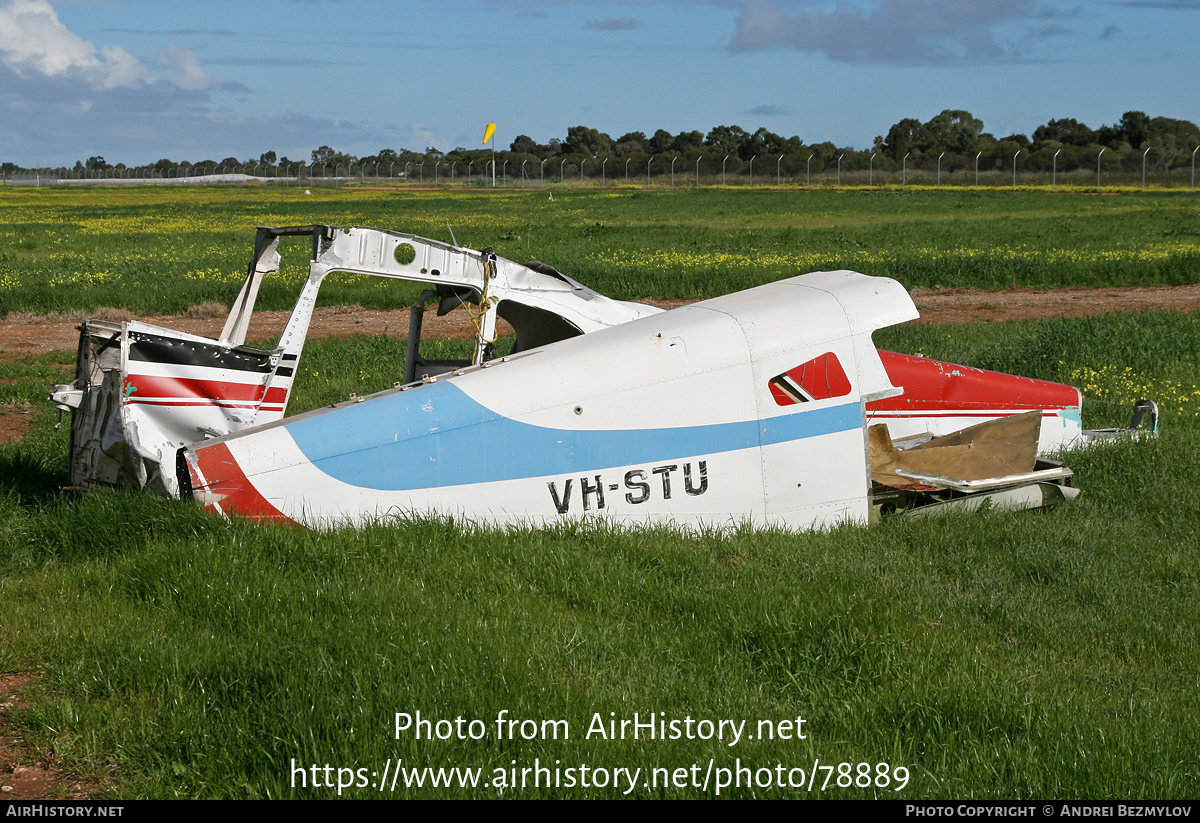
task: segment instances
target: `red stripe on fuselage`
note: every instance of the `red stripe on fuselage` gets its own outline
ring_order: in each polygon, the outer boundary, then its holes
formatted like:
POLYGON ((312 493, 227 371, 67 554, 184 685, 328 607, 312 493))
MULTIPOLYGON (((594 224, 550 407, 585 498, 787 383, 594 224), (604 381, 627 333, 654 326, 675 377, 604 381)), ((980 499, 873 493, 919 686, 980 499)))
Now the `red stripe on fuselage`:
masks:
POLYGON ((188 467, 194 491, 201 491, 223 496, 219 502, 206 504, 204 510, 214 512, 220 511, 226 514, 237 514, 261 521, 294 522, 265 499, 248 479, 225 443, 197 446, 194 450, 195 466, 188 460, 188 467))
MULTIPOLYGON (((260 384, 187 378, 156 376, 136 373, 129 375, 126 381, 127 403, 140 403, 139 396, 153 398, 160 401, 165 398, 190 399, 233 402, 256 403, 263 398, 264 386, 260 384)), ((266 393, 265 402, 281 404, 287 399, 287 388, 273 386, 266 393)))

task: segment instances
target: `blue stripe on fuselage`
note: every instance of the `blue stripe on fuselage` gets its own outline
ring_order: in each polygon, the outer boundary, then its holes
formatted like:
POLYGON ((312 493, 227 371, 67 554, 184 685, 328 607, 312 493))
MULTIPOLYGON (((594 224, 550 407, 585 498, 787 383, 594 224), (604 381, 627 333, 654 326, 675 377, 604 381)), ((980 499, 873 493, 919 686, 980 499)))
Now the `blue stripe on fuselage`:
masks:
POLYGON ((438 382, 286 424, 285 428, 308 460, 331 477, 353 486, 395 491, 491 482, 657 462, 674 458, 725 452, 861 428, 861 404, 854 402, 764 419, 698 426, 651 429, 581 430, 545 428, 509 419, 487 408, 450 383, 438 382))

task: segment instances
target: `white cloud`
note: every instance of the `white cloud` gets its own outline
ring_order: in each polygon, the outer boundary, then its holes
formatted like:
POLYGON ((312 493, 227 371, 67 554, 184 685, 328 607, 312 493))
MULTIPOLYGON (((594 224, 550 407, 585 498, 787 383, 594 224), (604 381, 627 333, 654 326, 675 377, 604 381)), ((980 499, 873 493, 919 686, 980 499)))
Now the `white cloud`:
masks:
POLYGON ((218 82, 205 71, 191 48, 173 44, 155 56, 159 77, 130 53, 115 47, 96 47, 64 27, 48 0, 0 0, 0 136, 5 158, 28 166, 36 158, 64 165, 92 155, 106 156, 113 162, 142 162, 159 157, 183 155, 194 161, 204 157, 255 156, 266 146, 343 145, 364 133, 362 124, 340 124, 306 115, 242 116, 214 107, 210 95, 216 92, 246 92, 246 87, 235 81, 218 82))
POLYGON ((183 89, 190 90, 208 90, 218 84, 202 67, 195 53, 189 47, 179 47, 172 43, 157 56, 159 66, 163 69, 168 80, 183 89))
POLYGON ((41 75, 51 78, 80 78, 94 89, 106 90, 136 86, 155 82, 155 75, 128 52, 118 47, 104 47, 98 52, 93 44, 80 38, 64 26, 47 0, 12 0, 0 8, 0 62, 20 76, 41 75))

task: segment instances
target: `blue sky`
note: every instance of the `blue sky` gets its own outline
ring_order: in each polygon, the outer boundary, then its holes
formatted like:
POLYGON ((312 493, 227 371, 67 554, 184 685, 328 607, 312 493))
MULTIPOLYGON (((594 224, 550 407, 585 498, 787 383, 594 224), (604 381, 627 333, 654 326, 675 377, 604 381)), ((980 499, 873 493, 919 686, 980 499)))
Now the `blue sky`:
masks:
POLYGON ((468 0, 0 0, 0 160, 31 166, 69 165, 96 153, 115 163, 257 157, 267 150, 299 160, 324 143, 361 157, 385 148, 478 147, 486 122, 495 121, 501 148, 523 133, 543 143, 580 123, 609 133, 702 130, 726 123, 863 149, 902 117, 926 120, 944 109, 967 109, 997 136, 1030 131, 1052 118, 1073 117, 1092 127, 1115 123, 1127 109, 1200 122, 1200 0, 1077 2, 1056 0, 468 0))

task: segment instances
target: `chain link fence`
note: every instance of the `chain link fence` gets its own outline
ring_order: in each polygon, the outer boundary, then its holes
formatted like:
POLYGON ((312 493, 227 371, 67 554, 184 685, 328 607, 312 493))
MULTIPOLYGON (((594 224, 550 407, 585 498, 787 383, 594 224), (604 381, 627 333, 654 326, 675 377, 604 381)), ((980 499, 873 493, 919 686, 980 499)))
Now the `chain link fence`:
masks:
POLYGON ((283 166, 261 164, 180 166, 175 168, 39 169, 8 172, 0 176, 0 184, 11 186, 216 185, 269 185, 313 187, 531 188, 742 188, 898 190, 961 189, 1138 190, 1158 189, 1195 190, 1197 149, 1169 158, 1098 153, 1093 159, 1076 151, 1065 157, 1044 150, 1028 155, 1021 151, 1009 158, 945 154, 913 161, 862 152, 845 152, 836 157, 794 154, 746 159, 728 155, 637 155, 626 157, 558 157, 541 159, 527 156, 493 160, 436 160, 332 165, 294 164, 283 166))

